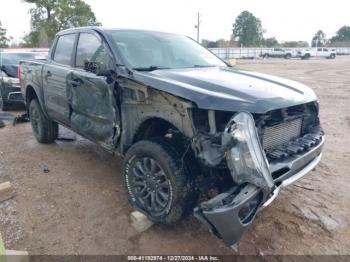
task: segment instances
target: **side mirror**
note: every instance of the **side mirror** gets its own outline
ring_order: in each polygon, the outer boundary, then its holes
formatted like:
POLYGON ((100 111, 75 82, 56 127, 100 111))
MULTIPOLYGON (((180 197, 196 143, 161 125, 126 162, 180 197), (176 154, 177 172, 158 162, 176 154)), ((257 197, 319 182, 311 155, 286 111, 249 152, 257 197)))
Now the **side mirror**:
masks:
POLYGON ((84 70, 88 72, 96 73, 97 71, 101 66, 99 62, 94 62, 87 60, 85 60, 84 63, 84 70))
POLYGON ((113 74, 113 70, 107 69, 105 67, 102 63, 98 62, 85 61, 84 64, 84 70, 88 72, 91 72, 97 75, 98 76, 102 76, 109 77, 113 74))

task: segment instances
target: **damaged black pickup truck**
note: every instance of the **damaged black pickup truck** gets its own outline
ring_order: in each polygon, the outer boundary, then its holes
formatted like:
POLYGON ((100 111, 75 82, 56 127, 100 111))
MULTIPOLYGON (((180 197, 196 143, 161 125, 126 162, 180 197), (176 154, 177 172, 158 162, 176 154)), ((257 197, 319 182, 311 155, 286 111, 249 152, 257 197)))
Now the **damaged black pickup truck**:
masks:
POLYGON ((52 143, 58 136, 58 124, 69 128, 86 138, 97 143, 107 150, 124 156, 124 170, 125 184, 131 204, 156 223, 173 224, 191 212, 229 246, 234 246, 255 218, 257 212, 272 202, 282 188, 289 185, 304 176, 320 162, 324 138, 319 119, 319 107, 317 98, 312 90, 302 84, 269 75, 238 70, 231 67, 188 37, 173 34, 138 30, 116 30, 97 27, 87 27, 67 30, 59 33, 55 39, 46 62, 34 61, 21 61, 20 66, 20 81, 35 136, 40 143, 52 143))

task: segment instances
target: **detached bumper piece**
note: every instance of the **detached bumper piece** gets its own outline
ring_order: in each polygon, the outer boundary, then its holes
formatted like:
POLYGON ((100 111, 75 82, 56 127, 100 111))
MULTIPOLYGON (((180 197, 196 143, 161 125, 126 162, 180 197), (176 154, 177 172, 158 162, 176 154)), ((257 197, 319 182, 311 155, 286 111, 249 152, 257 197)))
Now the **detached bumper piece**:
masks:
POLYGON ((259 188, 248 183, 245 187, 233 188, 227 192, 220 194, 206 202, 202 203, 197 207, 195 208, 194 213, 195 217, 208 226, 209 230, 224 241, 229 246, 234 246, 248 228, 254 219, 263 199, 263 193, 259 188))

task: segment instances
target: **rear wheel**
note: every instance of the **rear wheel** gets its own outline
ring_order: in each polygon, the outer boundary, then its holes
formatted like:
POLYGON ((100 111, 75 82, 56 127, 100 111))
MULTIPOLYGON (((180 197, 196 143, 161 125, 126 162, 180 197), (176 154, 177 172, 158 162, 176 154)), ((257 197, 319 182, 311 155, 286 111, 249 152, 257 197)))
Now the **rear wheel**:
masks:
POLYGON ((29 110, 29 115, 32 126, 33 131, 36 138, 39 143, 51 143, 55 141, 57 139, 58 135, 58 124, 52 121, 45 116, 38 101, 36 99, 32 99, 30 103, 29 110))
POLYGON ((285 57, 285 59, 290 59, 291 58, 291 54, 286 54, 285 57))
POLYGON ((134 207, 144 212, 153 222, 167 224, 174 224, 190 211, 192 210, 197 199, 197 195, 191 182, 190 175, 186 163, 183 163, 182 156, 177 149, 164 138, 150 140, 145 140, 138 142, 131 147, 127 153, 124 160, 124 173, 125 185, 129 196, 129 200, 134 207))

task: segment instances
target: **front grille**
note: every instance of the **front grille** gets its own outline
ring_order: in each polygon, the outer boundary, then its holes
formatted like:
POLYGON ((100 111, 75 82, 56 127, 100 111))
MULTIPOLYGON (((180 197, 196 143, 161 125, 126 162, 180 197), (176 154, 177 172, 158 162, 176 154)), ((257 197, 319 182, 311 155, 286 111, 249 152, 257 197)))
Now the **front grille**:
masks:
POLYGON ((280 145, 287 143, 291 140, 297 138, 301 136, 302 122, 302 118, 299 118, 295 119, 280 123, 272 126, 268 126, 264 127, 263 131, 262 140, 263 147, 266 152, 268 152, 280 145))

